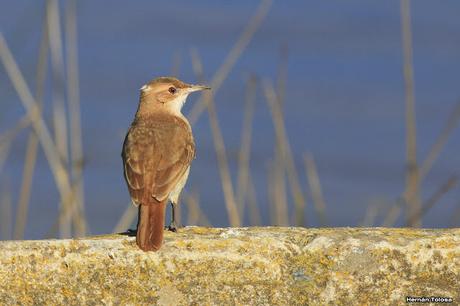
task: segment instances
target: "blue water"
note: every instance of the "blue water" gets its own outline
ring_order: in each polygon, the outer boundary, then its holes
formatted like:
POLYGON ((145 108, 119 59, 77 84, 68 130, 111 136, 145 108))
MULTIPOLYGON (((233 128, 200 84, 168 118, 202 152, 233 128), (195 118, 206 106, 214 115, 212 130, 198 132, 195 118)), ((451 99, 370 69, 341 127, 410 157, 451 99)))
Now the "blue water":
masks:
MULTIPOLYGON (((315 157, 327 206, 327 215, 331 226, 355 226, 361 222, 369 205, 379 201, 381 210, 377 223, 404 189, 405 152, 404 93, 399 8, 399 1, 336 1, 323 2, 309 1, 275 1, 268 16, 215 97, 220 124, 225 138, 232 174, 236 178, 236 162, 240 139, 246 80, 251 73, 274 80, 278 69, 281 46, 288 47, 287 87, 285 109, 286 125, 304 191, 309 194, 301 156, 309 150, 315 157)), ((123 138, 136 109, 139 88, 153 77, 170 74, 175 56, 181 58, 178 77, 189 82, 195 82, 189 55, 190 47, 196 48, 202 57, 206 77, 210 79, 222 62, 256 8, 258 2, 183 1, 116 1, 106 2, 78 1, 79 63, 84 148, 87 165, 84 170, 87 214, 92 234, 110 232, 130 201, 122 174, 120 155, 123 138)), ((412 2, 414 65, 419 160, 423 160, 460 97, 459 77, 460 65, 460 2, 444 0, 443 5, 421 0, 412 2)), ((35 68, 44 10, 43 2, 11 2, 1 5, 0 27, 31 88, 35 88, 35 68)), ((198 158, 194 161, 187 189, 200 191, 200 204, 214 226, 228 225, 209 124, 205 114, 194 127, 198 158)), ((274 132, 266 102, 259 87, 257 95, 251 162, 263 224, 270 224, 267 178, 270 161, 273 157, 274 132)), ((26 238, 40 238, 47 232, 57 213, 58 196, 44 156, 40 152, 31 202, 26 238)), ((450 176, 460 170, 460 134, 457 128, 422 186, 422 195, 425 200, 450 176)), ((14 206, 18 198, 27 133, 23 132, 13 144, 8 162, 0 174, 0 184, 11 188, 14 206)), ((24 112, 2 66, 0 70, 0 132, 7 130, 24 112)), ((460 188, 455 187, 424 217, 424 227, 447 227, 459 224, 448 219, 460 205, 460 188)), ((308 194, 307 226, 319 226, 308 194)), ((50 119, 50 80, 48 80, 45 116, 50 119)), ((199 96, 191 96, 183 112, 187 114, 199 96)), ((401 217, 396 225, 405 224, 401 217)))

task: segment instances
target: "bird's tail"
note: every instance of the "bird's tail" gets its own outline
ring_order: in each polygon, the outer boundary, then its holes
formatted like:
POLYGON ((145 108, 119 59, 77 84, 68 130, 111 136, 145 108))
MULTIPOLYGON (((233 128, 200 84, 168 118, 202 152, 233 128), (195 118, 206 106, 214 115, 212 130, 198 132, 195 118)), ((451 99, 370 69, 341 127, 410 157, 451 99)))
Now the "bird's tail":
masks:
POLYGON ((159 250, 162 244, 163 240, 165 209, 167 200, 159 203, 152 203, 145 205, 139 205, 139 212, 137 229, 136 242, 139 247, 144 251, 155 251, 159 250))

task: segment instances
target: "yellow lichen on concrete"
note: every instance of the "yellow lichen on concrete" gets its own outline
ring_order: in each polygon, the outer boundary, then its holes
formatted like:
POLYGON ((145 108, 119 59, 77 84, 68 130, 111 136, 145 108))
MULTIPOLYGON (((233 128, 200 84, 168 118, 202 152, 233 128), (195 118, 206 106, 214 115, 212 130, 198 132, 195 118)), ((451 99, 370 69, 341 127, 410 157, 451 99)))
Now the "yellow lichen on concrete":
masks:
POLYGON ((317 229, 265 227, 257 228, 209 228, 187 227, 176 233, 166 233, 164 247, 157 253, 147 253, 140 251, 135 244, 134 238, 121 235, 109 235, 69 240, 13 241, 0 242, 0 304, 47 305, 113 304, 203 305, 384 305, 406 304, 406 296, 430 297, 435 296, 453 298, 453 305, 460 303, 460 229, 446 230, 339 228, 317 229))

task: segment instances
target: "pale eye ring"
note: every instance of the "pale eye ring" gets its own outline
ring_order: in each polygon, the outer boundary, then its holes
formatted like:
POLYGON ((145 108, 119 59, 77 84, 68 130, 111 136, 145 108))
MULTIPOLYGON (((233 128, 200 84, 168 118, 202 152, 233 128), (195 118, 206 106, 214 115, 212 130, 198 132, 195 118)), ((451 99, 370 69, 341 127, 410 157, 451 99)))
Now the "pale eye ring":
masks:
POLYGON ((167 90, 172 94, 175 94, 177 90, 175 87, 171 87, 167 90))

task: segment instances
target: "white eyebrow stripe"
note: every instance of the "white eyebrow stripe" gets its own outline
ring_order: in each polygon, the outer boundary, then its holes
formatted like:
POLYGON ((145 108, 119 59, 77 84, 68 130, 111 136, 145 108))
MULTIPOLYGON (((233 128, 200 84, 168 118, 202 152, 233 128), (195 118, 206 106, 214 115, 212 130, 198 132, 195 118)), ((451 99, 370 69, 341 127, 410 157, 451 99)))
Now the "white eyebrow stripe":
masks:
POLYGON ((142 91, 147 89, 148 87, 148 85, 147 84, 143 85, 140 89, 142 91))

